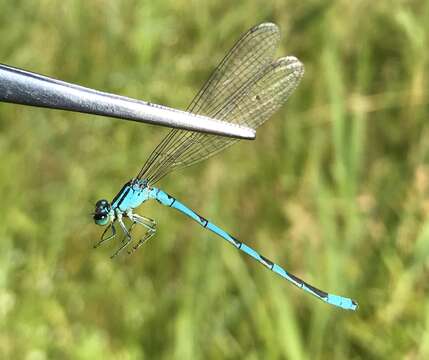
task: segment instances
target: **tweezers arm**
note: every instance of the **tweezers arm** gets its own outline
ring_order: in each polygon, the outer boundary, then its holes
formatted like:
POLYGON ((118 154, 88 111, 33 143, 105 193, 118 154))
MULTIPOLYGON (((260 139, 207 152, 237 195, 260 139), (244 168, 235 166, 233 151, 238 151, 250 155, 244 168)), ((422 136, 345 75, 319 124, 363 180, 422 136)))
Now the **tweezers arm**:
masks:
POLYGON ((194 114, 126 97, 103 92, 61 81, 23 70, 0 64, 0 101, 19 104, 78 112, 105 116, 187 130, 243 139, 255 139, 255 131, 252 129, 194 114))

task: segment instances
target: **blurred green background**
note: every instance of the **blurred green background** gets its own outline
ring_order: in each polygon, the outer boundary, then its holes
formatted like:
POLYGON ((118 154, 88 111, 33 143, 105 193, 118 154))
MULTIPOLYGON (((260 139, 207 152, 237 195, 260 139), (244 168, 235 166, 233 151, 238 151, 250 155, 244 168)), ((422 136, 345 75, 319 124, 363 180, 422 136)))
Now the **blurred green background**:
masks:
POLYGON ((118 242, 93 250, 102 229, 94 225, 90 216, 97 198, 112 198, 126 181, 133 177, 167 129, 105 118, 4 104, 0 104, 0 188, 1 200, 0 241, 0 358, 7 359, 360 359, 397 358, 418 359, 429 358, 429 219, 428 31, 429 1, 297 1, 197 1, 185 0, 157 1, 0 1, 0 62, 91 87, 184 109, 215 66, 244 31, 263 20, 277 22, 283 33, 280 55, 296 55, 307 67, 304 79, 285 107, 258 131, 256 142, 242 142, 204 163, 175 173, 160 181, 159 186, 267 256, 321 289, 355 298, 360 306, 356 313, 342 311, 322 303, 279 278, 183 216, 155 203, 143 206, 138 212, 158 220, 158 234, 134 256, 108 259, 118 242))

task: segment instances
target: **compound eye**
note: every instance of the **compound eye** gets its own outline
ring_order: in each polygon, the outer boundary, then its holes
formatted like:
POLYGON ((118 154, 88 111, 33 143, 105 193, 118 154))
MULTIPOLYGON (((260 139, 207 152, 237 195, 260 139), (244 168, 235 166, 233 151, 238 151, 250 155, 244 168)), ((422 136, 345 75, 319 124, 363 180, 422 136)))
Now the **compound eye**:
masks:
POLYGON ((107 214, 105 213, 98 213, 94 214, 94 219, 97 220, 101 220, 107 218, 107 214))
POLYGON ((95 205, 96 208, 107 208, 109 205, 108 201, 104 199, 97 201, 95 205))
POLYGON ((93 217, 94 220, 96 224, 100 225, 104 225, 108 223, 108 214, 104 213, 95 213, 93 217))

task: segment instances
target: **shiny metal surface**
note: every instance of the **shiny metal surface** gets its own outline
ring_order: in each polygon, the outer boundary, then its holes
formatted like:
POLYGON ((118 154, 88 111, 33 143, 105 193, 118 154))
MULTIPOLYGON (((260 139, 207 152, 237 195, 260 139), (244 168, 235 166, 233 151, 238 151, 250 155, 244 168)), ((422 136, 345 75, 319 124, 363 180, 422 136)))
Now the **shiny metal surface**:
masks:
POLYGON ((169 127, 242 139, 255 139, 255 133, 253 129, 199 115, 192 114, 187 112, 126 97, 103 92, 80 86, 9 66, 0 64, 0 101, 19 104, 78 112, 105 116, 169 127))

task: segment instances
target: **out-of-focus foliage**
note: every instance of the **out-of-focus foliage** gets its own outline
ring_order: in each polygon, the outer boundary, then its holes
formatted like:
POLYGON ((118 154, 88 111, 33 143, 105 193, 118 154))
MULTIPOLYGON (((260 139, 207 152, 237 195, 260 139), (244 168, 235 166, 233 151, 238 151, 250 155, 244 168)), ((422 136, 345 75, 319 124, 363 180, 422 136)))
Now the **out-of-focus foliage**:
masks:
POLYGON ((111 199, 125 182, 134 175, 167 129, 85 115, 0 104, 0 188, 1 200, 0 241, 0 358, 5 359, 142 359, 343 359, 396 358, 421 359, 429 357, 428 253, 429 249, 429 172, 428 53, 429 1, 365 1, 283 1, 152 1, 0 1, 0 62, 103 90, 184 109, 208 75, 239 36, 251 26, 264 21, 275 21, 283 31, 280 55, 296 55, 306 66, 306 76, 286 106, 258 131, 256 142, 243 142, 204 163, 170 175, 158 185, 280 264, 320 288, 358 299, 361 308, 355 313, 342 311, 323 304, 270 273, 182 215, 154 203, 141 207, 140 213, 158 220, 158 235, 132 257, 124 256, 112 262, 109 258, 117 242, 93 251, 92 247, 102 231, 90 221, 95 200, 105 197, 111 199))

